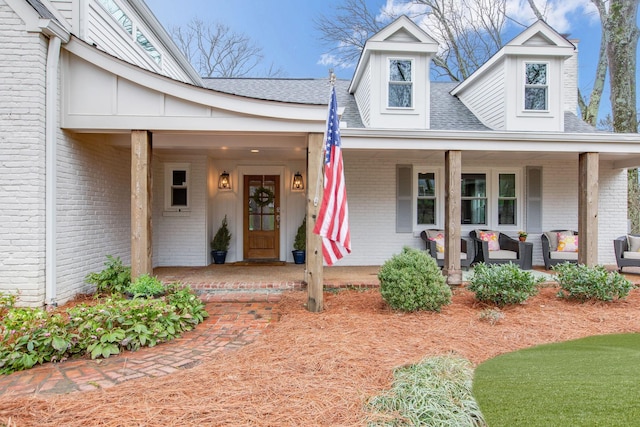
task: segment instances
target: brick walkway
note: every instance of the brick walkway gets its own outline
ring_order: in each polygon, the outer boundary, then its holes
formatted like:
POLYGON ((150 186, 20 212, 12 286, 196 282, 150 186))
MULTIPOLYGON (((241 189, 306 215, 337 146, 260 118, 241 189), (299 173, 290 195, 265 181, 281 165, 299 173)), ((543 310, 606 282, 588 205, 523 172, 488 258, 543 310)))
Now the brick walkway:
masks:
POLYGON ((15 395, 65 393, 111 387, 125 381, 142 377, 156 377, 169 374, 177 370, 190 368, 219 352, 234 350, 254 341, 272 322, 278 320, 272 309, 280 296, 274 294, 269 296, 269 301, 259 302, 233 303, 209 302, 206 307, 210 316, 194 330, 186 333, 182 337, 152 348, 143 348, 136 352, 129 352, 106 359, 90 360, 86 359, 66 361, 61 363, 40 365, 28 370, 17 372, 7 376, 0 376, 0 395, 7 394, 15 395))

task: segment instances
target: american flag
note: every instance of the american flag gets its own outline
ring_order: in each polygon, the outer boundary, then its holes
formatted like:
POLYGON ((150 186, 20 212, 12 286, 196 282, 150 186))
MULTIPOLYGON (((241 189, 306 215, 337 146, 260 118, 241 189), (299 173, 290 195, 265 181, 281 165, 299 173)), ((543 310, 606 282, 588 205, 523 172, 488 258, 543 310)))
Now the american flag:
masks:
POLYGON ((351 252, 351 247, 346 189, 344 178, 337 102, 335 88, 332 88, 327 124, 327 130, 325 138, 324 177, 324 192, 317 219, 313 232, 322 236, 323 256, 325 263, 330 266, 346 254, 351 252))

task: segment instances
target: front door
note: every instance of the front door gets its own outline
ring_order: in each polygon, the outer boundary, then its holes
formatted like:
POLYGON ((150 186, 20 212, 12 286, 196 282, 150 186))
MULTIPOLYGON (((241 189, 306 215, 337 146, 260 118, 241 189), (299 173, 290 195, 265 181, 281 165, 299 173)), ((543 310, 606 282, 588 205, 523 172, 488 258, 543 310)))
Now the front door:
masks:
POLYGON ((245 260, 263 260, 270 259, 275 260, 279 259, 279 228, 280 222, 279 175, 244 175, 244 228, 243 255, 245 260))

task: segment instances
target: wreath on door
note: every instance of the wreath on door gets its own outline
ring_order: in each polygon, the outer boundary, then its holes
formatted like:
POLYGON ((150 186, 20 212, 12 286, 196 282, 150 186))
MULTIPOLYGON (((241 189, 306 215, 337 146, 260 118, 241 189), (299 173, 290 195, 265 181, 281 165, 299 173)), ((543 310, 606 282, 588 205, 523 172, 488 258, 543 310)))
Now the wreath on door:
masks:
POLYGON ((274 192, 267 188, 261 186, 255 189, 254 193, 251 198, 257 206, 262 208, 267 206, 272 203, 273 203, 274 199, 274 192))

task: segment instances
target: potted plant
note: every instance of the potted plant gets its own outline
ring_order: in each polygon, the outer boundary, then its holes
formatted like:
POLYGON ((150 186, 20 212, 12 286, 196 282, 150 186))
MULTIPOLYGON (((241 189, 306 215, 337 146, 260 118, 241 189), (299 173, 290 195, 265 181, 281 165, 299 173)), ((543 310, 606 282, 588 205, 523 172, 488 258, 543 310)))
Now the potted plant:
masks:
POLYGON ((220 227, 217 231, 211 243, 211 254, 213 258, 215 264, 224 264, 225 262, 227 252, 230 244, 231 236, 228 227, 227 217, 226 214, 220 227))
POLYGON ((523 241, 522 242, 526 241, 528 234, 526 231, 519 231, 518 233, 519 241, 523 241))
POLYGON ((304 264, 306 256, 306 215, 303 220, 301 225, 298 227, 293 246, 292 252, 295 264, 304 264))

